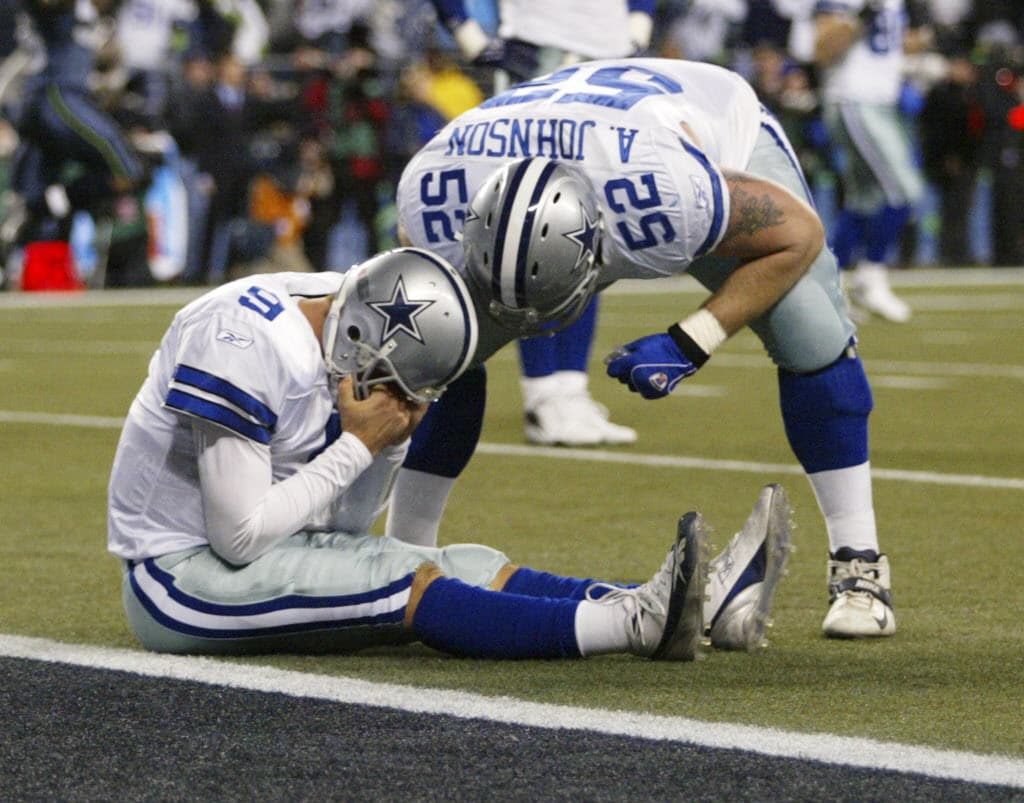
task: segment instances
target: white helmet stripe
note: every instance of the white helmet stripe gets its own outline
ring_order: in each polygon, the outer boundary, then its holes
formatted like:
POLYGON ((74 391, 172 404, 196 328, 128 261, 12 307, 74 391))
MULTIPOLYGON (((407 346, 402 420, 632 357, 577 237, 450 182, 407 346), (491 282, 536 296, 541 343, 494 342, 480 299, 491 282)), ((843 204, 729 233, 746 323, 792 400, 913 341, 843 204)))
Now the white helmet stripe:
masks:
POLYGON ((506 200, 500 212, 496 234, 493 272, 493 288, 496 296, 507 306, 519 308, 526 305, 525 288, 527 267, 526 258, 538 203, 557 163, 547 160, 528 159, 519 164, 509 178, 510 186, 505 195, 506 200), (520 185, 534 188, 528 195, 519 191, 520 185))

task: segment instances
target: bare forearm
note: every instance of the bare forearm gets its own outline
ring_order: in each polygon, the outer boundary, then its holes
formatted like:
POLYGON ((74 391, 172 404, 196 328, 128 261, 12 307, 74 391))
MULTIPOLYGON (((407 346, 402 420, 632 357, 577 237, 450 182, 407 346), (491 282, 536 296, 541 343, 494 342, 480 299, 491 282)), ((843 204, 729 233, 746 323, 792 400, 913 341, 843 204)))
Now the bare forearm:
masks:
POLYGON ((748 262, 733 272, 722 286, 702 305, 714 315, 728 335, 732 335, 765 313, 786 294, 805 272, 810 263, 805 264, 800 255, 789 252, 781 252, 748 262))
POLYGON ((808 205, 779 185, 741 173, 727 173, 730 192, 730 219, 726 235, 714 252, 716 256, 739 259, 742 263, 704 305, 715 317, 730 336, 770 309, 806 272, 824 245, 824 232, 818 217, 808 205))

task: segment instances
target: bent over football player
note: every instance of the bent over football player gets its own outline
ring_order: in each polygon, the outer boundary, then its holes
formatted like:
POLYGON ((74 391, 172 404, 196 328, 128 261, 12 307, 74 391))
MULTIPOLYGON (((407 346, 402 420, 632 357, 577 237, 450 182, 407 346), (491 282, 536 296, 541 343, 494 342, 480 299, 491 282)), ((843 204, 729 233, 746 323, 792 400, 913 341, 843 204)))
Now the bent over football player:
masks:
MULTIPOLYGON (((689 272, 711 292, 703 305, 657 332, 626 344, 609 357, 606 372, 646 399, 663 398, 707 362, 728 337, 749 325, 777 367, 781 411, 789 444, 808 477, 824 517, 829 542, 828 607, 822 630, 832 637, 887 636, 895 632, 888 558, 879 551, 869 459, 868 419, 874 403, 839 282, 838 270, 794 153, 778 122, 762 107, 751 87, 739 75, 717 66, 676 60, 631 59, 586 62, 519 85, 454 119, 409 162, 399 183, 399 221, 407 243, 432 249, 460 268, 486 304, 476 362, 481 363, 509 339, 564 327, 585 308, 592 293, 619 279, 651 279, 689 272)), ((388 532, 433 544, 448 492, 473 452, 478 432, 464 423, 484 409, 485 374, 480 366, 465 373, 419 427, 396 484, 388 532)))
POLYGON ((496 549, 470 543, 433 549, 367 533, 384 506, 410 436, 428 407, 471 362, 478 342, 477 314, 463 278, 445 261, 418 249, 401 249, 376 256, 344 274, 272 274, 237 280, 210 292, 179 311, 162 340, 121 432, 109 486, 108 547, 124 566, 122 597, 129 624, 145 648, 173 653, 322 652, 417 641, 457 655, 497 658, 575 657, 625 651, 656 659, 692 660, 699 653, 708 621, 711 643, 726 650, 762 647, 772 597, 785 563, 789 540, 789 505, 780 486, 765 486, 747 522, 729 545, 733 573, 708 580, 704 523, 696 511, 681 517, 674 542, 661 568, 642 586, 630 586, 563 577, 517 566, 496 549))

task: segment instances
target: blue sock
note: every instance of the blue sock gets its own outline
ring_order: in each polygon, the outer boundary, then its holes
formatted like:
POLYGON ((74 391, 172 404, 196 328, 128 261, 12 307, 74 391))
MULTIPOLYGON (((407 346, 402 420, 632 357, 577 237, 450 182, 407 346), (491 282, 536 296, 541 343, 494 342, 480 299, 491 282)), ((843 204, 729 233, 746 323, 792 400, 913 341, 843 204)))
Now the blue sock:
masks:
POLYGON ((859 356, 844 356, 824 369, 810 374, 797 374, 779 370, 780 401, 785 429, 792 450, 807 473, 838 469, 862 464, 868 460, 868 418, 873 406, 871 390, 859 356))
POLYGON ((557 369, 557 345, 554 340, 559 334, 554 334, 521 339, 517 341, 522 370, 522 375, 528 378, 534 378, 552 375, 557 369))
POLYGON ((441 577, 431 583, 422 596, 413 619, 413 631, 419 639, 429 646, 444 652, 465 657, 501 659, 549 658, 579 658, 580 654, 575 635, 575 617, 578 600, 539 598, 475 587, 453 578, 441 577))
POLYGON ((403 467, 451 478, 458 477, 472 456, 480 436, 486 401, 486 372, 482 365, 468 371, 448 386, 440 400, 430 405, 427 413, 414 432, 403 467))
POLYGON ((579 319, 565 329, 550 335, 522 339, 517 342, 520 355, 523 376, 530 378, 548 376, 558 371, 568 370, 586 372, 596 325, 598 302, 596 296, 590 302, 579 319))
POLYGON ((598 299, 595 295, 591 300, 579 319, 564 330, 557 333, 554 337, 557 353, 557 370, 580 371, 587 372, 591 346, 594 339, 596 326, 598 306, 598 299))
POLYGON ((834 227, 831 246, 840 268, 845 269, 853 267, 864 238, 865 227, 868 221, 867 216, 844 210, 838 216, 834 227))
POLYGON ((886 206, 870 219, 870 225, 866 228, 865 237, 865 256, 869 261, 885 264, 896 250, 904 228, 910 216, 910 209, 906 206, 898 207, 886 206))

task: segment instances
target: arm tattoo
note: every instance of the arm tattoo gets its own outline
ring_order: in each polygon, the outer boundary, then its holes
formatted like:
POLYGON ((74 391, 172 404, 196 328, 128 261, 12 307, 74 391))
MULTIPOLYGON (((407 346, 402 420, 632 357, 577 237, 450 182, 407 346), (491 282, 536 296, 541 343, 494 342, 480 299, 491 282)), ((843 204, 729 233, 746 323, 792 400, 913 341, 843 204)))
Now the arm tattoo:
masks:
MULTIPOLYGON (((750 194, 738 186, 732 186, 732 213, 729 227, 730 235, 752 235, 763 229, 782 224, 784 220, 783 211, 767 193, 757 196, 750 194)), ((737 174, 731 174, 727 177, 734 184, 752 180, 737 174)))

